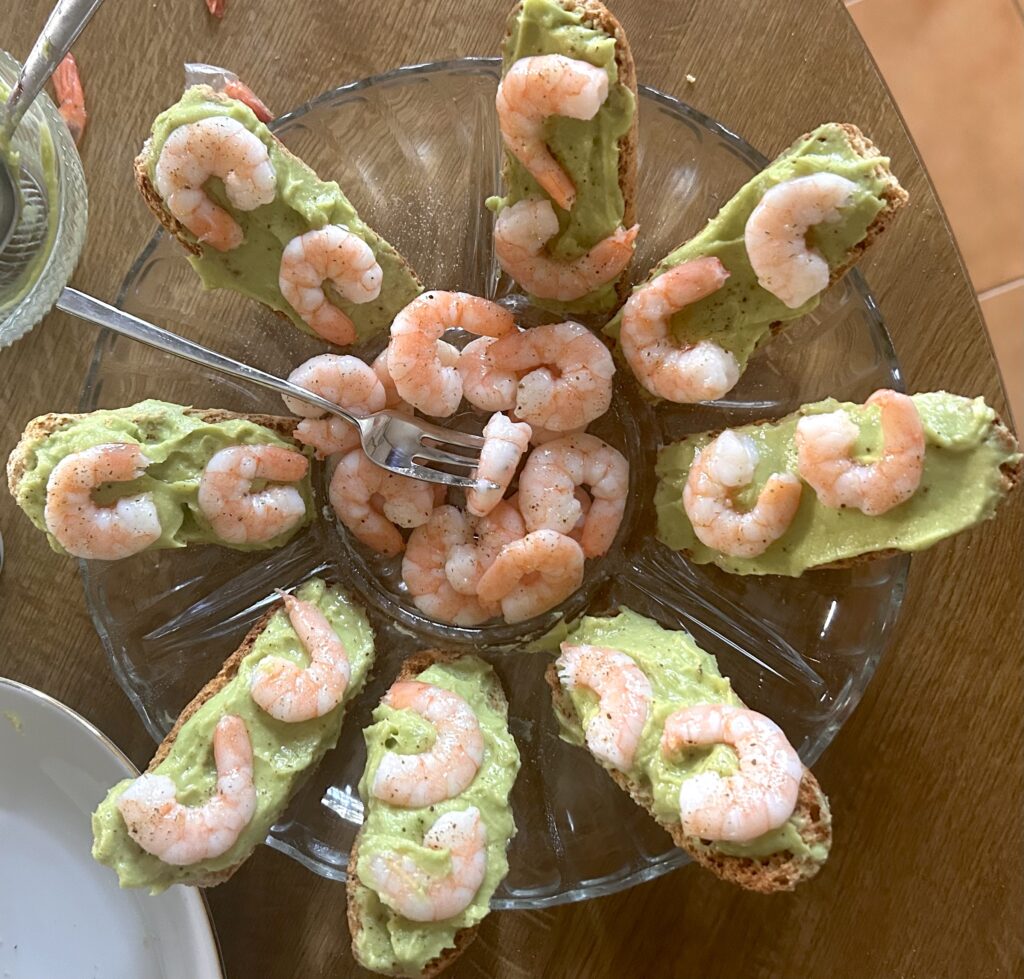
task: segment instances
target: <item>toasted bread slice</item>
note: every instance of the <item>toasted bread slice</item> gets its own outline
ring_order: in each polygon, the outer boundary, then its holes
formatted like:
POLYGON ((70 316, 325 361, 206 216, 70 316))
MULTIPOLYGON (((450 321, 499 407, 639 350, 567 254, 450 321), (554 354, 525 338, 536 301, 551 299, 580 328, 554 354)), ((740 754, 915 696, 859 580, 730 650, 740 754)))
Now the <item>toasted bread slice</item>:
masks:
MULTIPOLYGON (((761 859, 727 855, 716 850, 714 843, 685 835, 679 821, 663 822, 654 815, 653 799, 649 789, 630 779, 624 772, 602 767, 618 786, 651 815, 670 835, 675 845, 684 850, 698 863, 706 867, 719 877, 749 890, 764 893, 791 890, 818 872, 821 864, 800 857, 790 851, 782 851, 761 859)), ((831 844, 831 815, 828 801, 813 774, 805 768, 799 791, 796 812, 802 819, 801 838, 808 844, 831 844)), ((553 706, 556 714, 576 721, 576 714, 571 699, 560 684, 554 662, 547 666, 545 678, 552 691, 553 706)))

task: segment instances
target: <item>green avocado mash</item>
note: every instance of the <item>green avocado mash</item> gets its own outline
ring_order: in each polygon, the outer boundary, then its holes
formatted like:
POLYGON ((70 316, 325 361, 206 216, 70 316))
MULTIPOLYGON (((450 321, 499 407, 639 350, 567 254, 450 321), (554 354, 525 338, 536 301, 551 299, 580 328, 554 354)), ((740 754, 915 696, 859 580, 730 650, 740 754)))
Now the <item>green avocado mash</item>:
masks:
POLYGON ((249 693, 252 671, 266 656, 280 656, 306 667, 309 659, 283 608, 275 612, 242 661, 234 678, 200 707, 180 729, 168 756, 153 772, 170 777, 178 787, 177 800, 185 806, 202 805, 213 793, 217 777, 212 750, 213 729, 224 714, 236 714, 245 722, 253 748, 257 806, 255 814, 232 847, 219 857, 188 866, 173 866, 142 850, 130 837, 115 802, 134 780, 126 779, 114 786, 92 816, 94 859, 116 870, 122 887, 148 887, 154 895, 177 883, 188 884, 241 862, 262 842, 305 776, 337 742, 346 705, 362 688, 374 657, 373 633, 363 610, 338 589, 313 578, 298 588, 297 597, 317 604, 346 646, 352 671, 343 703, 323 717, 297 723, 279 722, 256 705, 249 693))
MULTIPOLYGON (((577 199, 568 213, 555 206, 560 228, 558 235, 548 244, 548 255, 559 261, 573 261, 616 230, 624 220, 624 201, 619 185, 619 141, 630 129, 636 109, 634 94, 618 81, 614 37, 584 25, 582 11, 568 11, 556 0, 524 0, 502 48, 505 71, 519 58, 556 53, 606 69, 609 77, 609 95, 592 121, 553 116, 545 122, 546 144, 574 182, 577 199)), ((518 160, 508 153, 503 173, 507 190, 505 197, 490 197, 486 205, 496 213, 524 199, 548 196, 518 160)), ((578 300, 566 303, 533 298, 539 306, 564 314, 610 311, 617 301, 614 281, 578 300)))
POLYGON ((383 272, 383 283, 378 299, 364 304, 351 304, 326 284, 327 296, 354 321, 360 341, 387 329, 397 312, 423 290, 420 283, 393 247, 363 221, 336 182, 320 180, 311 168, 285 150, 245 104, 218 94, 204 85, 188 89, 180 101, 160 114, 154 122, 148 149, 149 176, 153 182, 156 163, 166 139, 177 127, 213 116, 226 116, 241 122, 266 145, 277 177, 277 195, 272 203, 247 212, 233 208, 227 201, 221 180, 211 177, 205 188, 212 199, 232 215, 245 232, 242 245, 225 253, 204 245, 201 256, 189 258, 207 288, 228 288, 248 296, 284 314, 305 333, 314 333, 283 297, 278 286, 279 268, 284 247, 296 236, 329 224, 343 225, 370 245, 383 272))
MULTIPOLYGON (((685 779, 708 770, 726 778, 738 769, 738 759, 733 749, 725 744, 691 750, 669 761, 661 754, 660 741, 666 717, 680 708, 705 704, 724 704, 743 706, 727 679, 720 674, 715 658, 698 647, 688 632, 670 630, 624 607, 614 617, 584 617, 566 640, 569 645, 588 644, 613 648, 629 655, 649 678, 653 693, 652 709, 643 730, 629 778, 652 793, 654 816, 662 823, 679 822, 679 790, 685 779)), ((784 825, 746 843, 713 842, 714 850, 728 855, 761 858, 784 851, 822 863, 827 858, 827 847, 817 844, 808 845, 801 837, 801 816, 796 812, 784 825)), ((575 717, 556 712, 563 740, 583 747, 586 730, 598 709, 597 697, 584 688, 566 691, 575 711, 575 717)))
POLYGON ((306 520, 288 532, 263 543, 229 544, 219 539, 199 509, 197 499, 199 482, 207 462, 217 451, 230 445, 265 444, 297 449, 269 429, 242 418, 210 423, 187 413, 184 407, 152 399, 124 408, 94 411, 58 430, 32 449, 24 476, 18 488, 16 501, 38 528, 47 534, 51 547, 59 553, 66 553, 47 529, 44 516, 48 477, 55 466, 66 456, 106 442, 141 444, 151 463, 144 475, 130 482, 106 484, 93 495, 100 505, 109 505, 120 497, 151 493, 159 515, 162 534, 148 549, 179 548, 195 542, 210 542, 241 550, 258 550, 280 546, 314 516, 309 475, 295 485, 307 503, 306 520))
MULTIPOLYGON (((913 394, 925 430, 926 452, 922 482, 911 499, 883 514, 869 517, 855 508, 831 509, 820 504, 813 490, 805 483, 797 514, 786 533, 755 558, 729 558, 698 542, 682 505, 682 493, 695 450, 710 441, 711 433, 695 435, 661 449, 656 470, 659 480, 655 495, 659 539, 671 548, 684 551, 697 563, 713 562, 730 573, 798 576, 808 569, 876 551, 892 549, 915 552, 991 517, 1006 490, 1000 467, 1017 465, 1021 458, 1015 444, 1006 440, 995 427, 995 413, 981 398, 971 399, 943 392, 913 394)), ((752 484, 736 495, 738 509, 750 508, 772 472, 796 472, 795 428, 801 416, 845 409, 861 431, 853 452, 864 463, 878 459, 882 445, 879 408, 828 400, 804 406, 779 421, 738 427, 735 431, 752 436, 760 456, 752 484)))
MULTIPOLYGON (((778 183, 825 171, 854 181, 859 186, 850 203, 841 210, 842 220, 813 227, 808 234, 808 245, 818 250, 833 268, 844 265, 849 251, 864 238, 867 229, 884 206, 883 193, 887 183, 877 170, 889 171, 887 157, 862 158, 854 151, 844 130, 837 124, 828 122, 801 139, 749 181, 725 205, 696 236, 667 255, 653 270, 647 281, 686 261, 708 256, 718 257, 731 275, 720 290, 676 313, 671 320, 672 331, 681 344, 689 345, 708 338, 736 356, 742 371, 757 345, 767 337, 773 324, 803 316, 818 305, 818 296, 793 310, 759 285, 746 253, 743 234, 748 219, 765 192, 778 183)), ((617 338, 621 313, 604 330, 617 338)))
POLYGON ((494 706, 490 693, 501 689, 491 666, 469 654, 451 662, 434 663, 415 678, 461 695, 475 712, 484 738, 485 750, 482 764, 472 784, 460 795, 424 809, 404 809, 371 797, 369 790, 384 752, 416 753, 428 750, 436 736, 432 725, 412 711, 378 705, 373 714, 375 723, 364 730, 368 756, 359 790, 367 806, 359 841, 357 873, 365 881, 364 862, 372 854, 392 850, 413 857, 423 868, 440 875, 451 870, 448 853, 427 848, 420 844, 424 835, 443 814, 477 806, 488 832, 486 878, 469 906, 459 916, 432 923, 411 922, 387 907, 373 890, 363 884, 357 889, 355 898, 362 927, 356 937, 354 949, 360 963, 370 970, 414 976, 446 949, 453 946, 455 933, 477 923, 487 915, 491 896, 508 871, 506 848, 516 829, 508 800, 520 763, 518 750, 508 729, 506 711, 494 706))

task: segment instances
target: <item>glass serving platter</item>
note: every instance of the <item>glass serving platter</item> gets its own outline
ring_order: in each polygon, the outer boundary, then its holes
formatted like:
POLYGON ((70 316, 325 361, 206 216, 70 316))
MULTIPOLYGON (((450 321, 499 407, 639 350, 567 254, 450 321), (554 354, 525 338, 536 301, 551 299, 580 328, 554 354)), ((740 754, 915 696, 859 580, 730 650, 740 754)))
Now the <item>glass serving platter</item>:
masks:
MULTIPOLYGON (((273 598, 273 591, 318 573, 343 584, 362 599, 376 628, 378 654, 372 681, 351 705, 338 746, 309 779, 266 841, 319 874, 341 880, 363 809, 356 788, 365 757, 361 730, 406 655, 438 645, 480 653, 495 665, 509 697, 511 727, 524 761, 512 798, 518 829, 510 850, 510 873, 495 897, 496 908, 544 907, 613 892, 668 872, 689 861, 660 828, 577 749, 559 740, 543 672, 550 655, 530 645, 560 620, 629 606, 669 627, 686 628, 717 660, 745 702, 779 721, 807 764, 815 762, 860 699, 877 665, 900 608, 908 562, 906 556, 796 579, 739 577, 689 563, 654 540, 653 469, 657 445, 690 433, 783 415, 800 404, 832 395, 859 401, 881 386, 901 387, 898 364, 875 305, 855 271, 832 289, 816 312, 796 322, 760 350, 729 400, 695 406, 649 405, 620 370, 613 410, 590 429, 625 451, 631 463, 630 509, 609 555, 588 564, 584 586, 561 607, 521 625, 457 629, 425 620, 402 593, 397 562, 378 562, 351 541, 329 512, 322 469, 313 476, 323 517, 280 551, 245 555, 213 546, 147 553, 117 563, 82 562, 82 575, 91 612, 118 679, 155 739, 162 738, 183 706, 215 672, 273 598)), ((491 247, 492 216, 482 202, 500 189, 501 144, 493 107, 500 68, 497 58, 415 65, 333 90, 275 121, 275 133, 324 177, 337 179, 363 216, 407 257, 429 287, 460 289, 501 300, 533 323, 541 320, 497 267, 491 247)), ((673 97, 645 87, 640 97, 638 213, 641 230, 633 275, 638 279, 672 247, 691 236, 766 160, 742 139, 673 97)), ((203 292, 177 244, 159 231, 132 266, 118 300, 123 308, 257 366, 283 375, 324 346, 255 304, 227 292, 203 292)), ((81 409, 123 406, 151 396, 198 406, 284 413, 278 398, 112 335, 99 337, 81 409)), ((465 426, 482 422, 471 412, 454 419, 465 426)))

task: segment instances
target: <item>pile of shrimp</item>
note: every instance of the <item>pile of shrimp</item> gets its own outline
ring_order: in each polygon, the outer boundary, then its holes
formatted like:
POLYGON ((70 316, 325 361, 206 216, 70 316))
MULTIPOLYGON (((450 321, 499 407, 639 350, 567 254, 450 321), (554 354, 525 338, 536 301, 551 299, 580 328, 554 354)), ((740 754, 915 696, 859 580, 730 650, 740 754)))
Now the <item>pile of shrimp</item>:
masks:
POLYGON ((450 500, 447 488, 384 471, 365 456, 354 428, 295 398, 285 398, 288 409, 301 417, 294 435, 326 460, 330 476, 328 497, 337 518, 364 547, 385 558, 401 559, 401 579, 409 599, 426 617, 467 628, 500 618, 512 624, 539 615, 562 603, 581 586, 586 560, 603 556, 614 543, 624 513, 629 482, 629 463, 618 450, 584 430, 611 406, 614 363, 604 342, 580 324, 568 322, 522 330, 508 309, 467 293, 430 291, 414 300, 394 317, 388 345, 370 364, 352 355, 319 354, 295 368, 288 380, 360 414, 388 409, 448 418, 467 404, 488 416, 482 432, 485 441, 475 475, 482 485, 450 500), (444 339, 450 329, 476 336, 461 349, 444 339))

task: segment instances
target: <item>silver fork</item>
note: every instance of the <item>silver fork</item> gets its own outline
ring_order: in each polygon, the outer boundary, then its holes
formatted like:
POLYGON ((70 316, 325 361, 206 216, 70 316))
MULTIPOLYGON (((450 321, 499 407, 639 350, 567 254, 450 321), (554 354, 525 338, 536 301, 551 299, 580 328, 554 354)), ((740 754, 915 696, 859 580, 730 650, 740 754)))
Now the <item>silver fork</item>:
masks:
POLYGON ((240 362, 162 329, 72 288, 64 288, 55 306, 67 313, 163 351, 234 377, 301 400, 338 416, 358 428, 364 452, 374 463, 392 472, 426 481, 464 488, 498 488, 488 480, 478 480, 469 475, 479 463, 479 453, 484 441, 482 437, 451 430, 387 410, 363 416, 354 413, 286 380, 240 362), (433 468, 441 464, 468 474, 460 475, 433 468))

